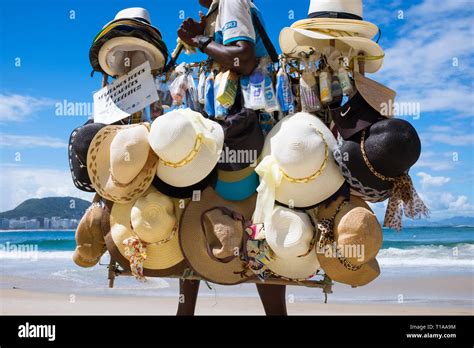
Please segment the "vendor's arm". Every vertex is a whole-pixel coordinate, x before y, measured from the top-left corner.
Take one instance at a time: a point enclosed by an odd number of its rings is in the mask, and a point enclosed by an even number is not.
[[[201,50],[223,67],[244,75],[248,75],[253,71],[257,64],[255,44],[255,32],[248,2],[244,0],[221,0],[219,7],[219,15],[220,23],[216,26],[220,29],[218,35],[222,36],[222,44],[213,41],[208,44]],[[184,21],[178,31],[178,36],[186,43],[194,47],[199,47],[204,37],[205,19],[201,12],[201,22],[197,22],[191,18]]]

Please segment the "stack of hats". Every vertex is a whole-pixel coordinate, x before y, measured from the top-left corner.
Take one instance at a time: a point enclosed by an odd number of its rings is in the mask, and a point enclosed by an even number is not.
[[[149,60],[152,71],[157,72],[161,70],[166,64],[168,57],[168,51],[161,34],[159,30],[151,24],[150,16],[147,10],[142,8],[127,8],[117,13],[114,20],[106,24],[103,28],[96,36],[93,41],[89,54],[90,61],[94,71],[98,71],[111,76],[120,76],[125,74],[131,70],[131,67],[135,67]]]
[[[280,46],[284,54],[290,57],[300,57],[311,52],[321,52],[328,49],[332,42],[335,49],[350,60],[365,55],[365,71],[372,73],[376,72],[383,66],[384,50],[372,39],[378,32],[378,27],[369,22],[363,20],[363,9],[362,0],[311,0],[307,19],[295,22],[291,27],[284,28],[280,34]],[[337,67],[339,62],[339,56],[334,60],[328,63]]]

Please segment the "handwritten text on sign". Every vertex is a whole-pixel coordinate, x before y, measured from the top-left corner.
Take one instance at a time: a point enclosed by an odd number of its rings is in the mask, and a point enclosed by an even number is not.
[[[129,116],[136,112],[145,108],[158,100],[158,95],[149,62],[147,61],[131,71],[126,75],[115,80],[114,82],[95,93],[93,97],[94,101],[94,122],[98,123],[111,124]]]

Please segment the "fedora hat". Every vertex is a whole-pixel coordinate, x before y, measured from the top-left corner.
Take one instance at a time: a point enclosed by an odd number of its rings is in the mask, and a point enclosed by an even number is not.
[[[282,207],[275,207],[271,219],[271,223],[265,226],[265,239],[269,246],[273,254],[272,259],[266,266],[271,272],[285,278],[299,280],[308,279],[315,275],[320,266],[318,260],[315,249],[315,227],[310,217],[307,213]]]
[[[260,184],[257,190],[258,194],[257,205],[254,220],[255,224],[268,222],[272,215],[275,201],[291,208],[307,208],[317,205],[331,196],[343,185],[344,179],[332,156],[332,152],[336,147],[336,140],[330,130],[317,117],[307,113],[298,113],[282,119],[270,132],[267,136],[262,154],[262,160],[255,170],[260,177]]]
[[[86,124],[73,130],[69,138],[68,155],[71,174],[74,185],[80,190],[88,192],[96,192],[91,182],[87,169],[87,153],[93,138],[106,124],[94,123],[89,120]]]
[[[146,123],[123,126],[107,126],[101,129],[94,137],[89,148],[87,158],[87,170],[93,186],[102,197],[116,203],[127,203],[142,195],[152,183],[156,170],[158,159],[148,145],[149,125]]]
[[[228,285],[242,283],[248,279],[242,275],[247,271],[245,262],[241,260],[246,222],[250,221],[255,207],[256,195],[242,201],[227,201],[218,195],[213,188],[210,187],[203,191],[200,200],[190,202],[184,212],[181,223],[179,236],[182,252],[193,271],[205,279],[214,283]]]
[[[225,120],[218,121],[224,129],[224,147],[219,161],[217,165],[217,173],[218,177],[215,189],[217,193],[227,200],[243,200],[248,198],[254,194],[259,183],[258,176],[254,170],[263,149],[264,143],[264,135],[261,128],[257,113],[253,110],[245,108],[234,114],[227,116]]]
[[[224,132],[221,126],[212,120],[206,119],[199,113],[188,109],[176,109],[158,118],[153,122],[149,138],[150,146],[159,157],[159,162],[156,173],[159,178],[169,185],[177,187],[187,187],[200,182],[212,172],[219,160],[223,146]]]
[[[308,53],[315,50],[321,52],[330,46],[330,41],[334,42],[334,48],[349,58],[358,57],[363,54],[366,58],[365,63],[365,70],[370,73],[374,73],[380,69],[383,63],[384,52],[378,44],[371,40],[379,30],[374,24],[362,20],[363,5],[361,0],[312,0],[307,19],[295,22],[291,27],[286,27],[281,31],[279,41],[283,54],[294,57],[300,57],[302,53]]]
[[[343,106],[336,108],[330,110],[334,122],[338,131],[345,140],[371,125],[383,119],[393,117],[393,110],[391,109],[394,105],[396,92],[385,86],[375,81],[365,77],[358,72],[354,72],[354,79],[357,92]]]
[[[125,74],[132,68],[137,66],[149,60],[152,71],[156,72],[161,70],[165,66],[168,56],[167,48],[158,29],[152,25],[148,11],[142,8],[127,8],[117,13],[114,20],[106,24],[94,39],[89,54],[90,61],[95,71],[103,72],[111,76],[120,76]],[[128,59],[130,64],[126,64],[126,59]]]
[[[363,5],[362,0],[311,0],[307,19],[295,22],[292,27],[306,28],[304,27],[341,31],[346,32],[370,39],[372,39],[379,31],[377,26],[370,22],[363,20]]]
[[[131,271],[139,280],[146,276],[160,277],[180,274],[184,268],[184,259],[179,246],[178,230],[180,218],[183,210],[180,206],[179,200],[167,197],[151,187],[144,195],[127,204],[113,204],[110,215],[110,233],[106,235],[105,241],[108,249],[111,254],[119,263],[124,268]]]
[[[408,174],[409,170],[417,161],[421,153],[421,143],[417,133],[413,126],[405,120],[392,118],[380,121],[350,138],[341,142],[334,152],[334,157],[348,183],[351,185],[351,193],[371,202],[380,202],[390,198],[385,219],[384,226],[394,228],[398,230],[401,228],[401,216],[404,210],[406,216],[413,218],[428,214],[428,210],[418,195]]]
[[[317,211],[318,225],[318,233],[316,251],[319,262],[325,273],[334,281],[354,286],[363,286],[374,280],[380,273],[379,265],[375,258],[381,247],[383,238],[382,229],[375,215],[366,203],[358,197],[351,196],[349,201],[341,197],[327,206],[322,205]]]
[[[73,254],[73,260],[78,266],[86,268],[96,265],[107,249],[105,244],[104,235],[110,230],[109,217],[109,210],[100,204],[100,197],[97,193],[92,204],[86,211],[78,225],[75,235],[76,244],[76,248]]]

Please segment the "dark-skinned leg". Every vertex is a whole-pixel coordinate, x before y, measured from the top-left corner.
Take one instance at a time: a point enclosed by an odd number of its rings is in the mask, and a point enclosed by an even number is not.
[[[259,295],[265,311],[266,315],[273,316],[287,316],[286,299],[286,285],[276,285],[256,284]]]
[[[178,316],[193,316],[195,312],[196,303],[200,284],[200,280],[186,280],[180,279],[180,292],[179,303],[177,313]]]

